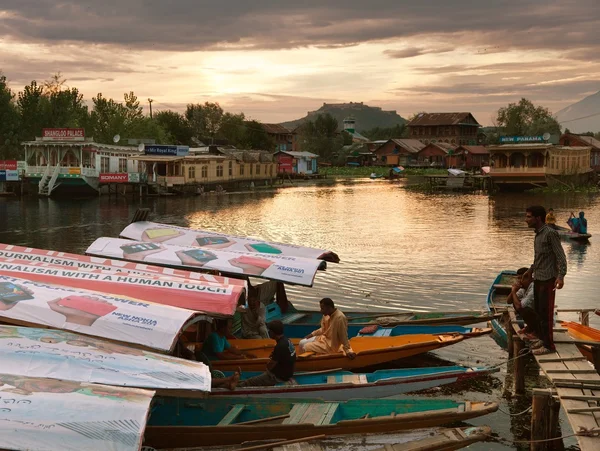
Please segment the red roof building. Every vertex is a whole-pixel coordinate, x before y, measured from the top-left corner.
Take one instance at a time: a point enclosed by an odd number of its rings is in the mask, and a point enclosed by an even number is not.
[[[262,124],[262,126],[265,131],[274,141],[276,145],[276,151],[295,151],[295,138],[294,140],[295,131],[292,131],[283,126],[279,124]]]
[[[453,154],[448,156],[448,167],[463,168],[468,169],[479,168],[489,166],[490,162],[489,153],[488,149],[484,146],[459,146],[454,150]]]
[[[465,112],[459,112],[457,113],[420,113],[407,124],[410,138],[419,140],[426,144],[441,142],[457,145],[478,145],[478,131],[481,126],[476,120],[471,113]]]

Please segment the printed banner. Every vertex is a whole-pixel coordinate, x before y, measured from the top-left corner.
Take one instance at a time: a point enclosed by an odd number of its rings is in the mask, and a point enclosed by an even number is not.
[[[99,176],[99,183],[126,183],[129,181],[128,174],[126,173],[100,173]]]
[[[124,297],[97,293],[90,291],[34,282],[28,280],[0,275],[0,317],[5,323],[16,321],[74,331],[80,333],[143,346],[169,352],[174,346],[179,333],[185,324],[193,315],[192,311],[184,309],[134,300]]]
[[[0,326],[0,358],[3,372],[21,376],[34,377],[42,377],[88,383],[97,383],[115,386],[170,390],[178,389],[195,390],[209,392],[211,387],[211,375],[208,367],[202,363],[190,361],[113,343],[64,331],[8,326]]]
[[[85,141],[85,132],[83,128],[44,128],[42,131],[42,140],[47,141],[47,140],[56,141]]]
[[[82,384],[71,382],[39,378],[29,378],[8,374],[0,374],[0,398],[4,401],[0,405],[0,433],[2,449],[41,451],[137,451],[141,448],[146,422],[154,392],[149,390],[111,387],[102,385]]]
[[[16,160],[0,160],[0,170],[17,170],[17,166],[18,164]]]
[[[123,271],[90,270],[72,269],[45,263],[27,262],[15,259],[7,259],[0,257],[0,275],[15,277],[41,282],[126,296],[145,301],[189,309],[208,314],[215,314],[229,316],[233,315],[240,299],[244,293],[244,288],[239,286],[218,284],[166,276],[155,276],[131,274]]]
[[[131,223],[121,232],[120,236],[131,240],[174,245],[206,248],[212,250],[236,251],[236,252],[265,254],[269,256],[276,256],[297,257],[324,260],[339,263],[339,258],[335,253],[326,250],[260,240],[200,230],[196,230],[168,225],[144,221]]]
[[[12,258],[29,262],[40,262],[63,266],[70,268],[87,270],[94,269],[120,271],[136,274],[159,275],[179,277],[192,280],[214,283],[221,285],[235,285],[246,287],[246,281],[234,278],[216,276],[209,274],[175,269],[136,263],[66,253],[4,244],[0,244],[0,257],[8,259]]]
[[[215,270],[231,274],[240,274],[307,286],[312,286],[316,271],[327,264],[322,260],[245,252],[225,251],[202,248],[178,246],[161,243],[141,242],[104,237],[97,239],[85,252],[92,255],[146,262],[185,268],[198,268],[204,270]]]

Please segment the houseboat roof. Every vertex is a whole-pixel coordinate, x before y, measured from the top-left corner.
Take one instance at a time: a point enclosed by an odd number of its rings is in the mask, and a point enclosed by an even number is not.
[[[167,162],[184,161],[207,160],[224,160],[228,158],[220,155],[208,154],[200,154],[202,155],[180,156],[167,156],[145,155],[139,155],[130,157],[130,160],[142,161],[155,162]]]
[[[268,124],[262,123],[264,124],[261,124],[266,133],[271,134],[288,134],[293,133],[293,131],[280,124]]]
[[[304,151],[303,152],[291,151],[280,151],[275,153],[278,154],[282,153],[297,158],[307,157],[308,158],[318,158],[319,156],[313,153]]]
[[[600,140],[599,140],[592,136],[586,135],[582,135],[571,133],[566,133],[562,136],[571,136],[587,143],[591,146],[596,149],[600,149]]]
[[[437,142],[433,143],[433,142],[428,144],[420,150],[422,150],[430,146],[434,146],[447,153],[451,150],[455,150],[456,146],[457,145],[444,142]]]
[[[384,145],[391,141],[397,145],[412,153],[417,153],[425,147],[425,144],[420,141],[416,139],[392,139],[385,141],[385,143],[378,147],[375,151],[376,152]]]
[[[488,155],[489,151],[487,147],[483,146],[479,146],[461,145],[455,150],[460,151],[466,151],[472,154],[483,155]]]
[[[577,146],[556,146],[550,143],[524,143],[520,144],[504,144],[491,146],[487,149],[491,151],[514,150],[555,150],[559,151],[564,150],[570,151],[571,150],[575,151],[586,150],[586,149],[591,150],[591,147]]]
[[[92,141],[46,141],[36,140],[34,141],[25,141],[20,144],[24,146],[39,146],[46,147],[50,146],[55,147],[59,146],[62,147],[93,147],[101,149],[117,151],[118,150],[139,153],[138,146],[126,146],[97,143]]]
[[[407,124],[409,126],[429,126],[462,125],[476,126],[479,127],[480,125],[470,112],[451,112],[449,113],[420,113]],[[465,122],[470,118],[474,122]]]

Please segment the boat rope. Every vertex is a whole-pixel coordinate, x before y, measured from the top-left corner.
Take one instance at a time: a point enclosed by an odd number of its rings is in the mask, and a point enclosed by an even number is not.
[[[527,348],[523,348],[516,357],[512,358],[513,359],[508,359],[496,365],[486,367],[487,370],[497,368],[523,357],[531,353],[531,349]]]
[[[527,413],[532,410],[532,405],[525,410],[521,412],[513,414],[505,411],[500,408],[498,408],[498,411],[510,416],[519,416],[524,414]]]

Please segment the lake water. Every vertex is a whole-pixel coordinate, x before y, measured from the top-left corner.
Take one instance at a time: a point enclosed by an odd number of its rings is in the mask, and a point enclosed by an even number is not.
[[[384,311],[401,310],[411,311],[483,309],[488,288],[499,271],[531,265],[533,257],[533,232],[524,223],[525,207],[535,204],[553,207],[559,223],[564,223],[571,212],[586,211],[590,234],[600,233],[600,196],[586,194],[558,195],[506,194],[491,196],[476,194],[426,194],[411,192],[384,181],[354,180],[262,192],[178,198],[131,199],[108,197],[84,200],[22,199],[0,199],[0,242],[80,253],[98,236],[118,236],[138,207],[150,207],[154,221],[334,250],[341,258],[341,264],[329,264],[327,271],[318,274],[313,288],[288,288],[289,299],[298,307],[316,308],[319,298],[330,296],[342,310],[365,309]],[[511,399],[503,397],[506,368],[503,364],[500,373],[465,386],[446,388],[425,395],[500,402],[503,411],[470,421],[473,425],[489,424],[497,436],[510,440],[526,440],[529,436],[529,415],[511,416],[530,407],[531,398]],[[590,244],[563,243],[569,266],[564,288],[556,295],[559,308],[600,307],[600,246],[594,243]],[[424,357],[403,362],[403,366],[420,366],[458,363],[473,366],[497,365],[508,358],[489,336],[466,341]],[[510,445],[500,439],[494,442],[472,445],[471,449],[528,449],[528,445]],[[537,367],[529,361],[527,382],[531,387],[540,383]],[[591,326],[600,327],[600,317],[593,316]],[[575,439],[565,440],[566,446],[575,446]],[[563,319],[577,319],[572,315],[563,315]],[[569,427],[563,427],[563,434],[571,433]]]

